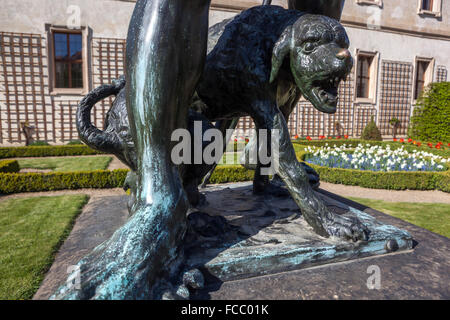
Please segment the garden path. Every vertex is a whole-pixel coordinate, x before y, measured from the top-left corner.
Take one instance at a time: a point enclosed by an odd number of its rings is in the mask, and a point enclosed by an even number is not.
[[[343,197],[355,197],[387,201],[396,202],[413,202],[436,203],[443,203],[450,204],[450,194],[439,191],[427,191],[407,190],[401,191],[393,190],[371,189],[363,188],[355,186],[350,186],[327,183],[328,182],[321,182],[321,189]],[[126,193],[120,188],[114,189],[92,189],[66,190],[46,192],[23,193],[0,196],[0,201],[13,198],[22,198],[38,196],[50,196],[72,194],[86,194],[92,197],[102,197],[118,195],[123,195]]]

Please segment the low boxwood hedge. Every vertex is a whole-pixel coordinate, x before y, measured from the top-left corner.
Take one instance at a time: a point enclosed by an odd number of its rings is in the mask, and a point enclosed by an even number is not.
[[[123,186],[128,170],[124,169],[110,171],[106,170],[71,172],[37,173],[0,173],[0,193],[4,194],[26,192],[51,191],[56,190],[90,188],[117,188]],[[352,185],[369,188],[399,190],[439,190],[450,193],[450,171],[438,172],[378,172],[324,167],[308,164],[318,172],[322,181],[339,184]],[[234,182],[251,181],[254,175],[254,171],[248,170],[238,164],[231,166],[218,166],[209,181],[214,184]],[[297,153],[298,160],[304,161],[307,153],[303,151]],[[18,164],[11,164],[14,170],[18,169]]]
[[[0,173],[0,193],[5,194],[25,192],[34,192],[71,189],[94,188],[113,188],[122,187],[126,177],[128,170],[124,169],[119,169],[111,171],[105,170],[90,171],[68,172],[40,173]]]
[[[225,166],[218,166],[215,170],[210,179],[210,183],[215,184],[234,182],[238,182],[249,181],[253,180],[254,175],[254,171],[247,169],[240,165],[229,165]]]
[[[93,149],[85,145],[65,145],[63,146],[38,146],[16,147],[0,147],[0,159],[12,158],[29,157],[45,157],[68,156],[76,156],[91,155],[102,154],[102,152]]]
[[[15,173],[20,171],[20,168],[19,164],[17,160],[0,160],[0,173]]]
[[[393,172],[369,171],[349,169],[331,168],[308,163],[308,165],[314,168],[320,176],[321,181],[338,184],[351,185],[375,189],[404,190],[440,190],[446,192],[450,192],[450,171],[436,172],[423,172],[419,171],[413,172],[403,172],[399,171]],[[304,161],[306,157],[307,153],[301,151],[296,153],[299,160]]]

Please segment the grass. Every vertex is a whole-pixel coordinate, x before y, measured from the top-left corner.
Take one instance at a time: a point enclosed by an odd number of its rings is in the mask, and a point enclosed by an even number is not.
[[[29,168],[34,169],[41,169],[39,170],[48,169],[54,171],[82,171],[99,170],[103,170],[107,169],[108,165],[112,161],[112,157],[106,156],[97,156],[93,157],[47,157],[31,159],[19,159],[18,161],[21,169]]]
[[[347,197],[350,199],[366,206],[404,220],[418,226],[428,230],[450,238],[450,204],[432,203],[417,203],[395,202],[391,202],[379,200],[367,199],[352,197]]]
[[[56,252],[71,230],[75,219],[89,199],[87,195],[71,195],[69,196],[39,197],[20,199],[11,199],[0,202],[0,300],[31,299],[39,287],[46,273],[53,261]]]

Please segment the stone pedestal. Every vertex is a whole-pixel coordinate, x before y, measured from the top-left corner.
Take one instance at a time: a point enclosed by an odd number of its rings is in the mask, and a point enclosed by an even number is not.
[[[252,186],[248,183],[225,186],[215,186],[201,190],[206,194],[207,204],[190,212],[189,219],[191,227],[186,243],[186,250],[189,266],[201,269],[214,278],[220,281],[227,281],[277,273],[337,262],[413,249],[413,239],[409,233],[393,226],[384,224],[367,214],[321,194],[319,194],[331,210],[339,214],[357,216],[370,230],[369,240],[365,242],[350,242],[335,238],[326,238],[316,235],[303,218],[296,204],[290,197],[256,196],[252,194]]]

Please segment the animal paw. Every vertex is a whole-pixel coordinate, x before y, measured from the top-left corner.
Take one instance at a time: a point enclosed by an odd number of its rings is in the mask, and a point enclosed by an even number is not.
[[[369,237],[370,230],[355,217],[348,217],[334,214],[327,218],[327,221],[324,225],[325,230],[327,231],[329,235],[341,238],[347,240],[353,240],[354,242],[361,241],[367,241]]]

